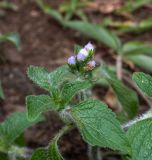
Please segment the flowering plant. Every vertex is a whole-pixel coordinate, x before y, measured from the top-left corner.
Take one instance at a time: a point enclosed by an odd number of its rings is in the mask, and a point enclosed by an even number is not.
[[[32,155],[31,160],[64,160],[58,148],[58,141],[64,134],[74,128],[78,128],[79,131],[83,139],[89,146],[89,150],[88,155],[90,160],[93,159],[97,160],[101,159],[100,151],[97,147],[109,148],[111,150],[119,152],[123,159],[128,160],[135,160],[152,159],[151,148],[152,148],[151,137],[151,119],[152,115],[151,111],[147,112],[145,115],[122,124],[123,121],[104,103],[99,100],[92,98],[92,94],[90,88],[100,79],[105,79],[114,91],[122,108],[121,114],[125,116],[127,120],[132,118],[137,114],[138,100],[136,93],[131,89],[127,87],[119,80],[118,80],[114,74],[107,66],[103,65],[99,66],[94,60],[94,47],[90,42],[82,48],[76,45],[75,50],[75,54],[68,59],[67,65],[64,65],[51,72],[42,67],[29,66],[27,73],[29,78],[40,87],[46,90],[50,94],[38,95],[39,96],[31,95],[26,97],[27,112],[23,112],[15,113],[6,119],[0,126],[0,150],[3,151],[9,150],[9,153],[14,153],[14,141],[23,131],[26,128],[33,124],[43,120],[44,118],[41,114],[47,111],[56,111],[65,125],[59,132],[50,142],[47,147],[42,148],[42,147],[35,150]],[[145,94],[152,98],[152,77],[143,73],[134,73],[133,78],[134,82],[142,89]],[[16,149],[15,155],[9,154],[9,155],[16,157],[26,154],[26,149],[18,150]],[[22,156],[25,160],[30,158]],[[96,152],[93,152],[95,148]]]

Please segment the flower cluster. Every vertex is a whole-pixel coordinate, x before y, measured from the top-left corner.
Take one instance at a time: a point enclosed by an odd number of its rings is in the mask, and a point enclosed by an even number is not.
[[[90,42],[83,47],[85,48],[81,48],[76,55],[72,56],[68,58],[68,64],[70,67],[70,68],[79,70],[80,71],[88,71],[92,70],[96,67],[96,63],[93,59],[94,49],[94,47]]]

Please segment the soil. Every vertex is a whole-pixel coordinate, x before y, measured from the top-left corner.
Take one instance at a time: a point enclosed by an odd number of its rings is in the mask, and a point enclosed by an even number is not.
[[[39,8],[33,0],[12,0],[18,7],[18,11],[6,10],[5,15],[0,17],[0,33],[13,32],[19,32],[21,39],[22,45],[20,51],[15,48],[12,44],[6,43],[1,45],[1,54],[3,58],[0,63],[0,79],[1,79],[5,94],[5,100],[0,102],[0,121],[4,120],[6,116],[15,111],[21,111],[25,110],[25,96],[32,94],[40,94],[44,92],[44,91],[35,86],[27,77],[26,70],[29,65],[35,65],[47,67],[50,71],[61,65],[65,63],[67,59],[73,52],[73,48],[74,44],[79,44],[84,45],[90,40],[77,32],[69,29],[64,28],[57,23],[54,19],[49,16],[44,14]],[[63,125],[59,118],[55,113],[50,112],[46,114],[46,121],[42,122],[37,125],[26,130],[25,135],[27,144],[30,148],[34,148],[47,145],[50,140],[58,131]],[[60,143],[61,150],[64,156],[68,160],[87,160],[87,145],[83,141],[77,130],[73,130],[72,132],[64,136]],[[114,59],[111,55],[111,50],[106,48],[105,46],[97,42],[92,41],[96,47],[96,58],[103,59],[109,63],[113,63]],[[100,22],[100,16],[104,17],[106,13],[101,13],[93,11],[87,11],[88,16],[93,20],[91,21]],[[141,35],[137,35],[136,39],[141,39],[150,42],[152,41],[149,34],[151,31],[149,33],[145,33]],[[50,0],[49,2],[52,7],[56,8],[63,0]],[[117,156],[111,156],[103,160],[118,160],[121,158]],[[123,37],[124,40],[131,39],[134,35],[129,34]],[[146,16],[139,9],[136,14],[138,13],[142,17]],[[149,10],[145,13],[150,13],[152,14]],[[109,12],[107,16],[112,16]],[[101,94],[105,94],[102,90]],[[120,17],[115,16],[116,19]]]

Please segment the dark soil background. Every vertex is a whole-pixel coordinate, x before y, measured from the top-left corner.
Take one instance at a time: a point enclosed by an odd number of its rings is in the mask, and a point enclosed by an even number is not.
[[[5,15],[0,17],[0,33],[13,32],[19,32],[21,37],[22,47],[19,52],[12,44],[7,43],[0,45],[0,54],[4,56],[0,63],[0,79],[1,79],[6,98],[3,102],[0,99],[0,121],[4,120],[6,116],[15,111],[21,111],[25,110],[25,96],[32,94],[40,94],[44,92],[34,85],[27,77],[26,70],[29,65],[46,66],[50,71],[65,63],[68,57],[73,54],[73,47],[75,43],[82,45],[86,44],[90,39],[73,30],[67,29],[61,26],[52,18],[42,12],[34,1],[35,0],[12,0],[18,7],[17,11],[6,10]],[[47,145],[49,141],[58,131],[62,127],[62,123],[56,114],[50,112],[46,114],[47,119],[46,121],[28,129],[25,133],[26,141],[30,148],[34,148]],[[60,143],[62,153],[67,160],[87,160],[87,145],[82,140],[77,130],[73,130],[71,133],[64,136]],[[104,10],[106,8],[101,5],[101,8],[97,9],[89,9],[85,11],[91,21],[95,22],[99,22],[106,16],[113,17],[118,20],[122,18]],[[102,59],[110,63],[115,63],[110,49],[107,48],[102,44],[91,40],[96,47],[96,58]],[[152,30],[141,34],[126,34],[121,37],[124,41],[131,39],[138,40],[143,40],[148,42],[152,42]],[[152,16],[152,9],[148,8],[141,8],[131,15],[133,19],[142,19],[146,17]],[[57,8],[63,0],[48,0],[52,7]],[[97,3],[104,2],[105,7],[109,5],[114,6],[113,1],[102,1],[97,0]],[[111,156],[105,160],[117,160],[121,158],[116,156]],[[117,0],[120,6],[123,2],[122,0]],[[98,94],[104,94],[101,90]]]

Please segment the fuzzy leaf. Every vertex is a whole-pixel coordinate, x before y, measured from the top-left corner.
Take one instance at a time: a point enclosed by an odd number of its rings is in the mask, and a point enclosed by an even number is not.
[[[110,32],[104,28],[103,28],[100,26],[86,22],[80,21],[68,21],[70,22],[66,22],[66,26],[68,27],[79,31],[87,36],[96,40],[103,43],[108,46],[118,51],[121,47],[121,44],[120,40],[114,33]]]
[[[62,156],[59,151],[57,143],[58,139],[58,137],[54,139],[53,140],[50,144],[49,146],[48,153],[50,160],[64,160]]]
[[[53,90],[65,81],[73,78],[73,74],[69,71],[69,69],[67,65],[63,65],[65,66],[62,66],[58,68],[54,71],[50,73],[45,68],[41,67],[30,66],[28,69],[27,73],[29,78],[38,85],[42,88],[46,89],[48,91],[52,91],[53,93]]]
[[[32,96],[27,96],[26,99],[26,103],[28,114],[28,119],[32,121],[36,119],[36,118],[40,116],[40,114],[44,112],[49,110],[53,110],[58,109],[55,106],[54,102],[51,98],[50,96],[44,95],[35,96],[31,95]]]
[[[43,67],[31,66],[30,66],[27,71],[27,74],[30,79],[35,83],[42,88],[43,88],[49,91],[50,87],[49,80],[48,82],[48,77],[49,73],[48,70]]]
[[[89,81],[84,81],[76,80],[78,81],[73,81],[65,84],[62,90],[62,91],[61,95],[64,103],[68,103],[72,98],[72,97],[80,91],[88,88],[91,87],[91,82]]]
[[[36,149],[32,155],[32,156],[31,160],[50,160],[48,156],[48,150],[44,148],[39,148],[37,149]]]
[[[0,134],[1,140],[5,142],[6,144],[10,144],[13,143],[16,138],[27,128],[35,123],[36,123],[43,120],[45,118],[41,117],[37,118],[36,120],[31,122],[29,121],[28,121],[27,117],[26,112],[16,112],[14,113],[8,117],[7,117],[5,121],[0,124]]]
[[[125,153],[128,153],[130,148],[129,147],[127,139],[125,136],[124,132],[121,128],[119,121],[116,118],[114,113],[103,103],[97,100],[86,100],[77,105],[73,107],[71,111],[71,115],[82,135],[84,140],[91,145],[96,146],[104,147],[108,147],[114,150],[119,150]]]
[[[150,75],[140,72],[135,73],[133,75],[133,79],[136,83],[139,88],[148,96],[152,99],[152,77]]]
[[[109,69],[105,67],[104,69],[103,67],[103,72],[105,77],[111,86],[115,93],[119,101],[123,108],[124,108],[125,112],[127,112],[129,118],[133,118],[137,113],[138,109],[138,98],[136,92],[135,92],[131,89],[126,86],[119,80],[118,80],[114,74]]]
[[[151,160],[152,158],[151,149],[152,151],[152,120],[151,118],[149,119],[143,120],[135,124],[130,128],[129,129],[127,133],[127,137],[131,145],[132,151],[132,160]]]
[[[51,84],[51,86],[60,86],[64,81],[71,80],[76,77],[75,76],[75,75],[70,72],[68,65],[64,65],[60,67],[55,70],[49,74],[49,81]]]

